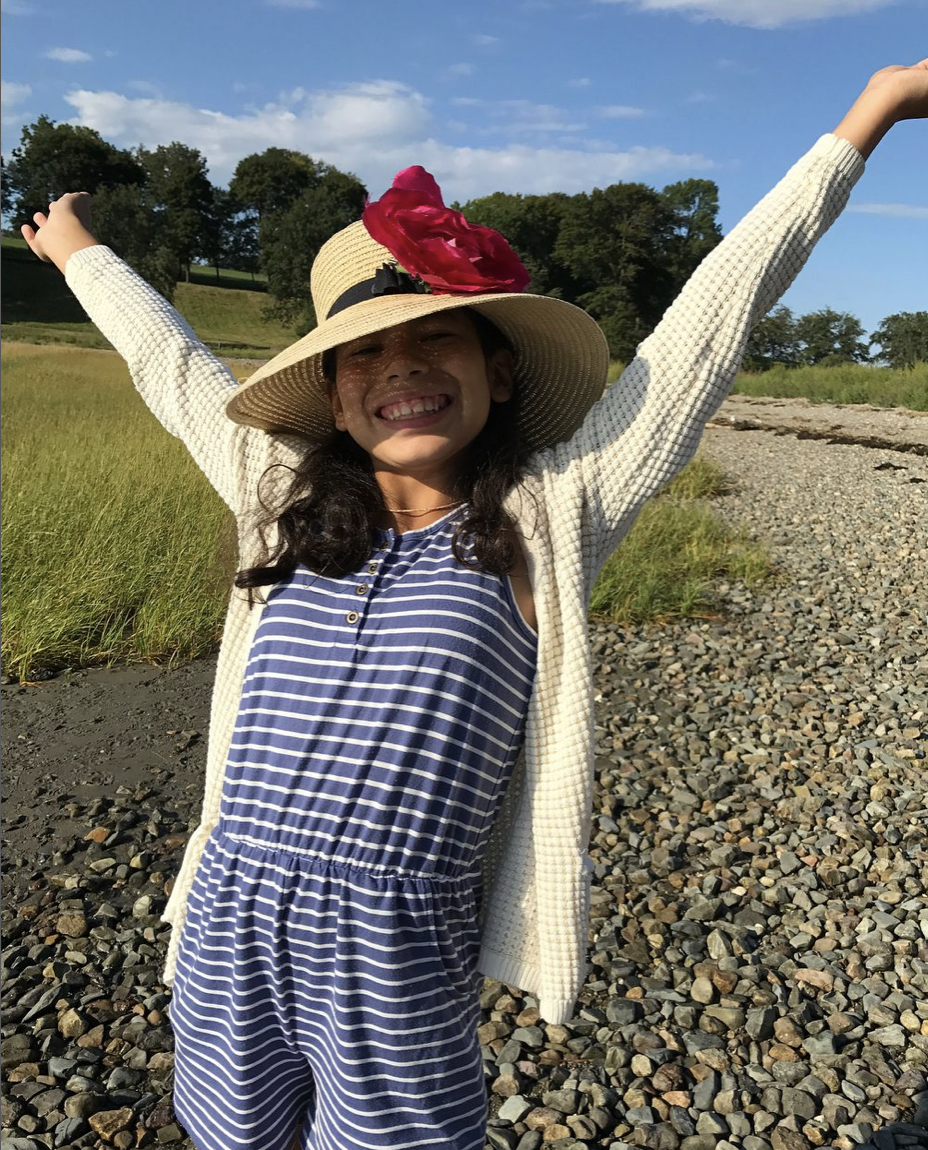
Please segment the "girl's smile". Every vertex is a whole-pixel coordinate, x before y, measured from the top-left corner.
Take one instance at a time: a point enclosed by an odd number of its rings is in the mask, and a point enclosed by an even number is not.
[[[329,396],[337,429],[345,431],[372,456],[376,470],[414,476],[440,489],[450,489],[460,455],[485,427],[492,402],[509,400],[512,394],[512,358],[510,352],[485,353],[474,323],[464,307],[412,320],[339,346],[334,355],[334,381],[330,381]]]
[[[427,426],[436,421],[453,403],[453,398],[444,394],[424,395],[404,396],[379,408],[375,414],[395,428]]]

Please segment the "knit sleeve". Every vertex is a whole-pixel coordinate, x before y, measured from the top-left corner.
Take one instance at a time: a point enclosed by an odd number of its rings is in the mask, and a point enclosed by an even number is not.
[[[195,460],[227,505],[239,514],[243,490],[242,476],[247,454],[264,455],[261,445],[249,445],[247,440],[261,434],[233,423],[225,413],[225,405],[238,383],[229,371],[196,336],[181,315],[107,246],[97,245],[73,253],[66,264],[66,281],[88,315],[126,361],[135,386],[150,409],[166,429],[184,442]]]
[[[551,468],[566,480],[583,484],[585,551],[589,584],[630,527],[644,502],[659,490],[693,457],[705,426],[731,389],[751,330],[791,285],[816,243],[842,211],[865,166],[862,156],[848,141],[827,133],[797,163],[701,263],[651,335],[640,345],[632,362],[590,411],[573,439],[552,449]]]

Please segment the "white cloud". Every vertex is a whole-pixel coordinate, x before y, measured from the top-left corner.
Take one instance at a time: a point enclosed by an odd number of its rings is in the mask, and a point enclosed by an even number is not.
[[[20,0],[3,0],[0,4],[0,9],[3,15],[32,15],[35,10],[33,6]]]
[[[568,80],[568,86],[574,88],[588,88],[591,84],[591,79],[588,77],[579,77]]]
[[[20,103],[26,99],[31,95],[32,90],[30,85],[25,83],[18,83],[2,80],[0,83],[0,99],[5,106],[14,105]]]
[[[700,90],[696,90],[687,97],[685,102],[691,104],[696,104],[714,101],[717,97],[713,94]]]
[[[376,198],[389,186],[397,170],[420,163],[437,177],[448,202],[500,190],[515,192],[581,191],[623,180],[650,179],[658,183],[713,169],[712,161],[697,153],[678,154],[661,147],[638,147],[616,152],[613,145],[587,141],[544,147],[509,142],[506,146],[457,147],[434,138],[437,128],[424,95],[399,82],[383,80],[326,91],[288,93],[291,104],[275,103],[234,115],[169,101],[129,97],[116,92],[75,90],[65,97],[77,114],[71,121],[97,129],[106,139],[123,146],[139,144],[150,147],[178,138],[206,155],[214,183],[226,183],[240,158],[273,146],[297,149],[359,176]],[[517,107],[523,126],[542,123],[545,112],[560,111],[525,101],[502,101],[492,107],[502,121]]]
[[[127,87],[143,95],[158,99],[162,99],[162,91],[159,86],[150,81],[144,80],[132,80],[127,82]]]
[[[497,190],[541,194],[552,191],[578,192],[624,180],[652,179],[659,184],[664,175],[676,179],[682,174],[713,169],[713,162],[698,154],[678,154],[664,148],[636,147],[623,152],[589,151],[576,147],[536,147],[514,144],[502,149],[450,147],[428,139],[417,150],[418,161],[436,176],[445,193],[446,203],[455,198],[462,201]],[[409,159],[398,155],[399,167],[408,165]],[[379,194],[374,187],[371,194]]]
[[[596,107],[594,112],[600,117],[609,119],[630,118],[634,118],[642,116],[646,114],[644,109],[639,107],[622,105],[608,105]]]
[[[452,99],[452,104],[457,107],[479,108],[481,118],[480,123],[469,130],[475,135],[482,135],[506,133],[519,134],[527,132],[541,133],[563,132],[572,133],[580,131],[586,127],[585,123],[572,121],[565,110],[555,106],[519,99],[511,99],[494,101],[468,97]]]
[[[903,218],[928,219],[928,206],[922,206],[891,203],[865,203],[849,205],[849,211],[858,213]]]
[[[451,76],[469,76],[473,74],[474,70],[474,65],[466,62],[458,62],[449,66],[446,73]]]
[[[44,53],[45,58],[67,63],[80,63],[92,61],[93,57],[88,53],[79,49],[66,47],[59,47],[50,49]]]
[[[886,7],[897,0],[596,0],[600,3],[620,3],[633,6],[642,11],[678,12],[700,20],[718,19],[730,23],[765,29],[779,28],[785,25],[811,20],[853,15]]]
[[[497,37],[485,34],[478,34],[471,37],[473,43],[479,47],[490,48],[498,47],[502,41]]]

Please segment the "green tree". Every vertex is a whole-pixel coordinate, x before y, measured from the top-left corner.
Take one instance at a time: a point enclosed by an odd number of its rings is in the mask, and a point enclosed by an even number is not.
[[[207,256],[216,249],[217,239],[213,234],[216,218],[214,213],[215,195],[208,177],[206,158],[196,149],[175,141],[151,150],[138,148],[137,157],[147,173],[147,184],[151,200],[164,210],[162,243],[174,251],[189,280],[189,265],[196,256]]]
[[[864,363],[870,360],[868,344],[863,340],[864,330],[858,318],[848,313],[839,313],[829,308],[802,315],[796,322],[796,335],[800,348],[800,361],[804,364],[813,365],[817,364]]]
[[[665,261],[678,291],[710,251],[721,241],[722,235],[717,219],[718,209],[718,188],[714,181],[699,179],[689,179],[665,186],[660,195],[671,213],[672,220]]]
[[[334,234],[359,218],[363,210],[367,194],[365,188],[355,176],[321,165],[322,169],[315,182],[286,210],[262,216],[259,227],[259,238],[262,262],[268,276],[268,290],[274,300],[267,310],[268,317],[287,324],[299,321],[301,331],[309,330],[316,322],[311,300],[310,285],[311,266],[321,246]]]
[[[256,272],[260,271],[261,263],[257,215],[248,211],[236,213],[228,223],[225,239],[226,266],[251,273],[253,283]]]
[[[0,155],[0,211],[4,217],[8,216],[13,211],[14,203],[14,197],[8,181],[8,172],[7,165]]]
[[[778,364],[796,366],[800,360],[796,322],[790,309],[782,305],[773,310],[756,325],[749,336],[743,361],[744,370],[752,372],[763,372]]]
[[[44,211],[50,201],[69,191],[86,191],[94,194],[105,188],[112,188],[122,185],[142,185],[146,179],[145,170],[129,152],[118,149],[107,142],[92,128],[56,123],[43,114],[36,122],[23,128],[19,146],[15,148],[5,170],[10,198],[10,210],[16,225],[31,221],[34,211]]]
[[[504,236],[525,265],[531,277],[530,292],[572,299],[576,287],[569,272],[554,254],[565,208],[571,197],[562,192],[543,195],[526,195],[497,192],[470,201],[460,209],[468,221],[496,230]]]
[[[309,156],[294,150],[272,147],[261,153],[254,153],[239,160],[228,188],[239,203],[256,211],[262,218],[288,210],[309,188],[317,183],[327,169],[325,165],[315,161]]]
[[[100,241],[110,247],[168,300],[172,300],[180,269],[176,251],[165,241],[164,210],[156,205],[149,189],[136,185],[121,185],[116,187],[100,189],[93,197],[92,211],[94,232]]]
[[[622,183],[571,197],[565,206],[555,254],[575,279],[579,291],[574,301],[589,312],[607,332],[611,352],[616,358],[629,359],[645,333],[653,328],[674,296],[674,279],[665,259],[673,229],[673,214],[659,193],[640,183]]]
[[[880,351],[877,358],[894,369],[910,368],[919,362],[928,362],[928,311],[896,313],[883,319],[878,329],[871,334],[870,343],[879,345]]]
[[[256,214],[243,211],[242,206],[228,190],[220,188],[212,188],[212,198],[209,210],[204,219],[197,246],[197,252],[200,259],[213,266],[218,282],[222,267],[254,272],[257,268]],[[240,220],[248,216],[249,231],[254,238],[255,261],[252,269],[247,266],[248,261],[243,245],[240,241]]]

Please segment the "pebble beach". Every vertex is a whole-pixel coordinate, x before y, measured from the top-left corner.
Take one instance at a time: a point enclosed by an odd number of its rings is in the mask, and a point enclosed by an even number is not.
[[[708,428],[699,452],[729,476],[732,489],[711,501],[726,522],[767,544],[777,578],[759,591],[720,582],[705,617],[644,625],[591,624],[597,719],[589,975],[570,1023],[547,1025],[522,989],[485,981],[479,1032],[490,1108],[486,1146],[496,1150],[910,1150],[928,1147],[928,416],[912,414],[881,432],[879,417],[819,408],[813,428],[757,401],[749,419],[735,406]],[[214,659],[173,670],[143,666],[65,673],[44,684],[4,684],[2,1150],[93,1147],[192,1147],[172,1110],[173,1051],[169,991],[159,981],[169,929],[159,918],[199,810]]]

